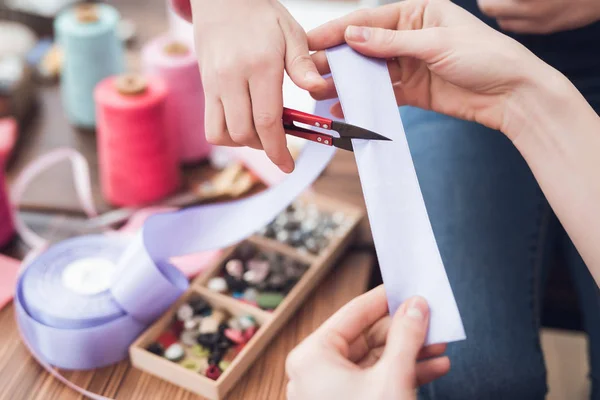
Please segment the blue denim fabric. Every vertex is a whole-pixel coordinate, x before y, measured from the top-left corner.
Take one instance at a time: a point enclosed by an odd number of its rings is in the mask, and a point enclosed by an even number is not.
[[[543,399],[546,393],[546,374],[539,336],[541,303],[545,272],[549,259],[560,246],[566,254],[581,298],[586,327],[591,334],[592,376],[600,375],[600,307],[598,289],[582,261],[555,217],[527,165],[509,140],[500,133],[476,124],[409,107],[401,107],[401,113],[426,205],[445,266],[465,325],[467,340],[449,345],[448,350],[452,365],[451,373],[420,390],[422,399],[498,400]],[[598,398],[599,385],[593,384],[594,398]]]

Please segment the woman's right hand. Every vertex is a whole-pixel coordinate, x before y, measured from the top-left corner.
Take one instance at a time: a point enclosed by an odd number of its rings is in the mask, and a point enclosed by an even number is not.
[[[557,119],[561,114],[568,118],[563,105],[565,96],[582,99],[574,87],[559,73],[539,59],[516,41],[494,30],[463,9],[447,0],[406,0],[378,8],[359,11],[328,23],[310,32],[308,36],[311,49],[319,51],[313,55],[321,74],[329,73],[329,68],[323,50],[346,41],[352,48],[368,56],[387,58],[398,104],[416,106],[467,120],[476,121],[494,129],[501,130],[514,141],[524,131],[530,132],[532,120],[543,117],[550,110]],[[331,79],[326,89],[312,92],[314,98],[320,99],[336,97],[335,89]],[[341,111],[339,105],[332,110],[339,115]]]

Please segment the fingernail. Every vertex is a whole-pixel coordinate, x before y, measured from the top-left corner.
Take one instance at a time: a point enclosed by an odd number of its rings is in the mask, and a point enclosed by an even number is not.
[[[320,75],[317,73],[313,71],[307,71],[305,75],[305,80],[308,81],[319,81],[322,79]]]
[[[370,34],[370,29],[366,27],[350,26],[346,30],[346,39],[351,41],[360,42],[365,42],[369,40]]]
[[[419,321],[424,319],[426,314],[428,311],[428,307],[427,303],[423,298],[419,297],[415,297],[409,301],[407,310],[405,315],[412,319],[419,320]]]

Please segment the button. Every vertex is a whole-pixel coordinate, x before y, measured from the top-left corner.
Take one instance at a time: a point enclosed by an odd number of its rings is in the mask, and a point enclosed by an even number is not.
[[[175,343],[168,347],[164,353],[164,357],[171,361],[172,361],[176,362],[181,360],[184,358],[185,354],[184,348],[179,344]]]
[[[199,326],[199,330],[200,334],[210,334],[218,332],[218,329],[220,322],[211,316],[203,318],[203,319]]]
[[[192,346],[191,350],[193,355],[200,358],[206,358],[210,355],[210,351],[205,347],[199,344]]]
[[[180,340],[184,345],[189,346],[193,346],[197,343],[196,341],[198,334],[196,331],[184,331],[180,336]]]
[[[211,378],[209,379],[217,380],[221,374],[221,371],[217,365],[209,365],[209,367],[207,368],[205,373],[206,377]]]
[[[200,363],[195,360],[191,359],[185,359],[181,364],[183,367],[189,370],[196,372],[201,372],[200,369]]]
[[[177,343],[178,340],[176,335],[172,332],[170,331],[166,331],[161,334],[157,340],[158,343],[165,349],[169,348],[172,344]]]
[[[186,303],[183,303],[177,310],[177,317],[180,321],[184,321],[190,319],[194,316],[194,310],[190,304]]]
[[[221,360],[221,361],[218,365],[221,370],[224,371],[229,367],[231,363],[227,361],[223,360]]]
[[[148,351],[154,354],[162,357],[164,353],[164,348],[160,343],[156,342],[152,343],[147,347],[147,349]]]
[[[243,299],[247,300],[248,301],[256,301],[259,294],[258,290],[257,290],[254,288],[249,288],[245,290],[243,294]]]
[[[227,329],[224,333],[226,337],[234,343],[237,344],[245,343],[247,341],[242,331],[241,330]]]
[[[213,277],[208,281],[207,288],[211,290],[219,293],[223,293],[227,291],[228,290],[228,286],[226,280],[222,277]]]
[[[239,318],[239,322],[242,327],[244,330],[257,325],[255,320],[252,316],[246,315]]]
[[[247,342],[254,336],[258,329],[256,326],[254,326],[245,330],[243,334],[244,334],[245,340]]]
[[[197,299],[193,299],[188,302],[191,307],[192,307],[194,316],[202,316],[209,315],[212,311],[212,309],[210,305],[204,300],[200,298],[195,298]]]
[[[261,293],[258,297],[257,302],[260,307],[264,309],[274,309],[284,300],[284,296],[282,293],[274,292],[267,292],[265,293]]]
[[[238,259],[231,259],[225,264],[225,268],[227,272],[229,275],[238,279],[241,279],[244,271],[244,266],[242,261]]]
[[[202,317],[193,317],[183,322],[185,323],[184,324],[184,330],[189,331],[193,330],[197,330],[198,327],[202,319]]]

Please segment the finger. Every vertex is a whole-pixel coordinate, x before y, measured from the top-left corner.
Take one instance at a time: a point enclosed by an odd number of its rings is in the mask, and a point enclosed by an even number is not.
[[[548,33],[553,29],[547,24],[545,24],[541,21],[533,19],[519,18],[502,18],[497,20],[499,26],[502,30],[517,33],[526,34],[524,33],[533,34],[544,34]]]
[[[416,365],[416,372],[417,382],[418,386],[424,385],[433,381],[445,375],[449,372],[451,366],[449,358],[446,356],[444,357],[440,357],[420,362]]]
[[[328,77],[325,81],[326,81],[326,86],[318,90],[310,92],[311,96],[316,100],[322,100],[334,98],[338,97],[336,88],[332,77]]]
[[[343,17],[329,22],[313,30],[308,33],[308,45],[311,50],[323,50],[340,44],[344,42],[344,32],[349,25],[366,26],[370,26],[391,29],[396,27],[402,9],[407,8],[403,3],[392,4],[371,9],[358,10]]]
[[[481,11],[488,16],[494,18],[518,18],[529,17],[535,15],[537,11],[536,9],[539,8],[539,4],[537,4],[525,1],[507,0],[478,0],[478,5]]]
[[[331,72],[329,64],[326,55],[325,51],[319,51],[312,54],[311,57],[317,69],[318,73],[322,75],[326,75],[330,73]]]
[[[232,140],[227,131],[223,107],[219,99],[208,95],[205,104],[205,135],[208,142],[214,145],[229,146],[236,147],[240,146]]]
[[[441,355],[446,351],[447,345],[448,344],[442,343],[438,344],[436,344],[425,347],[421,349],[417,357],[418,360],[423,360],[425,359],[437,357]]]
[[[394,316],[389,330],[386,347],[383,357],[387,366],[392,369],[407,371],[411,370],[416,362],[419,353],[424,343],[427,330],[429,315],[429,309],[426,301],[421,297],[414,297],[404,302]]]
[[[343,119],[345,117],[344,116],[340,101],[331,107],[330,110],[331,113],[334,117]]]
[[[385,317],[377,321],[353,342],[350,345],[348,359],[353,362],[357,362],[365,357],[365,355],[375,348],[383,348],[385,345],[389,328],[392,319],[388,316]]]
[[[240,145],[252,147],[256,149],[262,149],[262,146],[254,127],[252,111],[252,106],[247,82],[241,83],[239,82],[235,85],[231,85],[225,93],[222,100],[227,130],[232,140],[236,143]]]
[[[276,165],[284,172],[289,173],[293,171],[294,167],[294,161],[287,147],[286,138],[282,122],[283,100],[282,96],[283,74],[283,64],[280,68],[275,68],[270,71],[266,71],[263,75],[256,77],[254,76],[250,78],[250,87],[254,124],[263,148],[270,159]]]
[[[384,288],[381,284],[380,286],[354,299],[344,306],[331,317],[317,330],[318,334],[335,344],[342,343],[348,344],[354,342],[363,332],[366,329],[385,316],[388,312]],[[343,351],[343,355],[347,357],[348,348],[342,350],[339,346],[337,350]]]
[[[357,51],[367,56],[387,59],[397,57],[407,56],[416,58],[429,63],[434,61],[444,51],[449,48],[449,31],[445,28],[430,28],[418,30],[406,30],[400,31],[385,29],[354,26],[349,26],[346,30],[345,37],[348,44]]]
[[[325,86],[326,82],[318,72],[314,62],[310,55],[305,32],[295,21],[284,6],[280,5],[283,10],[290,18],[280,18],[280,25],[286,42],[285,61],[285,68],[292,81],[299,87],[309,91],[313,91]]]

